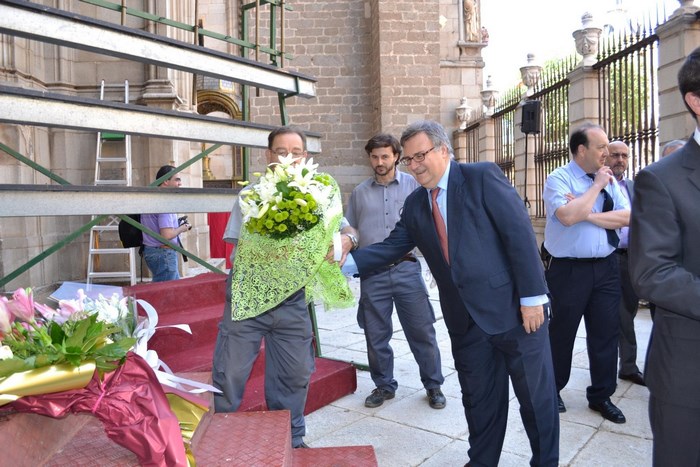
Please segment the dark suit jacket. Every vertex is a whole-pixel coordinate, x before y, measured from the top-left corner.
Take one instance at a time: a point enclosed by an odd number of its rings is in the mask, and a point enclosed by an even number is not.
[[[448,268],[442,254],[433,220],[427,190],[421,186],[406,199],[401,217],[395,228],[384,241],[355,251],[353,255],[361,275],[396,261],[416,246],[421,250],[438,284],[443,315],[450,332],[464,332],[469,322],[466,311],[483,331],[491,335],[502,333],[522,324],[519,298],[547,294],[547,288],[532,226],[522,200],[498,167],[492,163],[459,164],[451,161],[447,195],[447,223],[450,263]]]
[[[661,400],[688,407],[700,408],[700,367],[698,357],[700,353],[700,148],[692,137],[681,149],[642,170],[635,179],[635,197],[631,214],[630,269],[633,284],[639,296],[656,304],[652,339],[644,378],[653,395]]]

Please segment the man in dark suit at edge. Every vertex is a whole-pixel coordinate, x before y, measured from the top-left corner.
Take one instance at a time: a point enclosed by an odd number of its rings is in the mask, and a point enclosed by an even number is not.
[[[438,285],[443,316],[450,335],[469,431],[469,466],[497,466],[504,441],[508,412],[508,379],[509,375],[520,404],[520,411],[532,450],[531,466],[557,466],[559,454],[559,420],[548,335],[548,309],[547,288],[533,230],[522,200],[497,165],[490,163],[460,164],[453,161],[452,147],[443,126],[431,120],[412,123],[404,132],[401,141],[405,156],[400,160],[422,186],[407,197],[400,220],[388,238],[383,241],[352,252],[344,269],[348,274],[357,271],[361,275],[395,262],[416,246],[422,252]]]
[[[651,340],[646,363],[645,379],[650,392],[649,415],[653,438],[653,466],[700,466],[700,370],[700,218],[700,48],[696,48],[686,59],[678,74],[679,89],[686,105],[697,125],[693,135],[682,148],[642,170],[636,177],[630,229],[630,270],[633,284],[640,297],[656,304]]]

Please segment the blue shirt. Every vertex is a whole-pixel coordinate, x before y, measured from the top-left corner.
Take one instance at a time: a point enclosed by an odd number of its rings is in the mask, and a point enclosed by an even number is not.
[[[582,221],[568,227],[561,223],[555,214],[556,210],[568,202],[565,194],[570,193],[577,197],[581,196],[593,186],[593,181],[575,161],[571,161],[566,165],[553,171],[546,179],[543,196],[547,215],[545,231],[545,247],[553,257],[594,258],[608,257],[616,248],[608,243],[605,229],[587,221]],[[630,210],[630,205],[628,199],[622,192],[619,184],[613,179],[612,183],[608,185],[605,189],[612,198],[614,203],[613,210]],[[591,212],[602,212],[604,196],[599,193]]]

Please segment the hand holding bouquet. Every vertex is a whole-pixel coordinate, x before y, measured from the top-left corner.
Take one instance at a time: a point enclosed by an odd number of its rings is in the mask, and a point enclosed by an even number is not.
[[[334,233],[338,231],[342,215],[340,191],[335,180],[327,174],[319,173],[312,159],[298,160],[292,154],[279,157],[279,163],[272,163],[254,186],[240,193],[240,202],[243,226],[237,247],[232,280],[232,319],[241,320],[256,316],[278,305],[296,291],[305,288],[308,301],[315,298],[323,300],[327,308],[344,308],[354,304],[354,298],[345,278],[336,263],[332,265],[324,260]]]
[[[260,177],[259,182],[249,190],[242,192],[240,202],[244,225],[249,233],[256,233],[276,239],[290,238],[315,226],[322,218],[325,206],[329,200],[333,183],[331,177],[326,174],[317,173],[318,164],[314,164],[312,158],[296,162],[292,154],[279,157],[279,163],[270,164],[265,174]]]

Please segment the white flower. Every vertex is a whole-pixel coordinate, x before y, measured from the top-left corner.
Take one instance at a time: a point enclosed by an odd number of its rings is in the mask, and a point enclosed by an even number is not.
[[[98,321],[114,324],[125,318],[130,313],[127,305],[128,299],[126,298],[120,299],[119,295],[115,293],[107,300],[101,293],[96,300],[87,299],[87,302],[85,306],[85,311],[91,314],[97,314]]]
[[[10,359],[14,357],[13,353],[10,347],[6,345],[2,345],[4,346],[0,346],[0,360]]]

